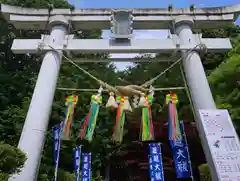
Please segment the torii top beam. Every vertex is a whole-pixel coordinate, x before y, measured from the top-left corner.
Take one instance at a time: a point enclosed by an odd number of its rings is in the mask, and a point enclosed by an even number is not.
[[[132,10],[133,14],[133,29],[169,29],[171,25],[174,18],[179,15],[183,15],[183,14],[192,16],[195,23],[195,28],[197,29],[220,28],[225,27],[229,24],[236,20],[240,12],[240,4],[236,5],[230,6],[211,8],[196,8],[192,11],[188,8],[173,8],[171,12],[166,8],[142,9],[127,9]],[[53,9],[49,15],[63,15],[68,17],[71,21],[74,28],[79,29],[91,29],[95,28],[100,29],[110,29],[110,16],[112,11],[117,9],[76,9],[72,11],[69,9]],[[39,9],[25,8],[1,4],[1,13],[6,20],[11,22],[16,28],[21,29],[35,29],[37,30],[46,28],[46,24],[48,21],[49,12],[48,9]]]

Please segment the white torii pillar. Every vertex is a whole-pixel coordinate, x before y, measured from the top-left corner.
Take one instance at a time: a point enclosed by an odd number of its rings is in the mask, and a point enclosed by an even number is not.
[[[206,158],[211,169],[211,174],[214,181],[218,181],[217,171],[214,164],[213,160],[208,143],[203,126],[203,125],[199,116],[199,109],[217,109],[211,92],[201,59],[198,52],[194,51],[194,50],[186,54],[185,50],[182,51],[184,58],[182,63],[187,83],[188,85],[195,112],[197,117],[196,123]],[[194,44],[195,39],[192,31],[192,27],[194,23],[192,17],[183,15],[176,18],[174,24],[175,22],[175,31],[179,38],[181,47],[182,46]]]
[[[25,122],[18,146],[27,156],[27,160],[20,174],[11,176],[8,181],[36,181],[38,172],[41,158],[41,153],[44,146],[45,138],[52,106],[58,75],[60,68],[62,56],[62,51],[48,51],[44,56],[38,77],[34,91]],[[65,35],[68,34],[68,21],[65,17],[60,15],[50,17],[49,25],[51,30],[50,37],[50,42],[51,46],[59,48],[64,46]]]

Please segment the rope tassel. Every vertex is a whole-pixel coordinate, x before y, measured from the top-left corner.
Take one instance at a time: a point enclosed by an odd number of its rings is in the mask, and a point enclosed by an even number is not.
[[[73,95],[71,96],[67,96],[66,98],[65,105],[67,106],[66,110],[65,119],[63,123],[63,126],[61,134],[61,139],[64,140],[69,140],[71,124],[73,119],[74,111],[76,105],[78,100],[78,96]]]
[[[154,133],[152,119],[152,112],[151,110],[152,98],[151,96],[147,96],[146,95],[145,100],[143,104],[147,106],[142,107],[142,111],[141,126],[142,126],[141,133],[142,136],[141,137],[142,141],[149,141],[154,139]]]
[[[107,102],[106,107],[107,108],[114,109],[118,108],[118,106],[114,97],[114,93],[112,92],[110,92],[110,96]]]
[[[80,139],[85,139],[89,141],[90,142],[92,141],[94,132],[96,125],[98,115],[99,111],[100,105],[102,102],[102,96],[100,95],[92,95],[91,100],[91,102],[90,109],[82,125],[82,127],[80,133]]]
[[[121,143],[123,138],[123,133],[125,120],[125,116],[124,105],[125,100],[123,96],[119,96],[118,98],[117,96],[117,102],[118,106],[117,110],[115,126],[114,125],[113,136],[112,134],[113,141],[118,142],[116,143]]]
[[[178,102],[177,95],[175,94],[168,94],[166,97],[166,104],[168,104],[168,117],[169,125],[168,123],[169,135],[169,140],[172,140],[174,145],[178,142],[176,141],[182,140],[182,137],[180,127],[180,122],[178,117],[178,113],[176,105]]]
[[[146,107],[148,107],[148,103],[145,96],[143,95],[141,95],[138,106],[141,108]]]
[[[127,96],[124,97],[124,101],[123,110],[126,112],[132,112],[132,110],[129,100]]]

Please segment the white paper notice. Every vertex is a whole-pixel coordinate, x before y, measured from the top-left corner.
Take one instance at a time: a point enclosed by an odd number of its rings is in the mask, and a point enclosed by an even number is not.
[[[213,160],[217,170],[219,179],[221,181],[240,181],[240,142],[233,125],[231,119],[227,110],[199,110],[200,115],[201,119],[210,149],[211,153],[213,156]]]

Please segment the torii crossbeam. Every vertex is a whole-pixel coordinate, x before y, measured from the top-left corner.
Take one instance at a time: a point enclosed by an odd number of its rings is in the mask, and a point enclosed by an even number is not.
[[[66,35],[64,44],[54,48],[57,50],[70,51],[74,53],[97,53],[101,52],[112,53],[164,53],[168,52],[170,53],[175,51],[176,49],[180,51],[193,49],[195,46],[197,50],[201,51],[199,50],[203,47],[197,47],[197,45],[204,44],[209,52],[222,52],[227,51],[232,48],[229,38],[202,38],[201,35],[194,35],[191,44],[185,45],[181,45],[179,37],[164,39],[140,39],[132,40],[125,42],[117,42],[113,40],[103,39],[80,39],[68,38]],[[46,38],[38,39],[25,39],[27,40],[19,39],[15,39],[12,46],[12,51],[17,54],[32,53],[37,53],[38,47],[40,42],[42,42],[44,46],[42,47],[42,51],[46,52],[52,50],[51,46],[52,46],[50,37],[48,35]],[[21,46],[24,44],[26,46]]]
[[[120,53],[156,53],[181,51],[184,56],[182,63],[196,114],[198,118],[196,121],[207,160],[210,167],[213,181],[224,180],[224,175],[219,171],[219,167],[214,160],[216,155],[212,150],[212,146],[209,138],[204,128],[203,122],[199,113],[200,110],[216,110],[216,106],[211,93],[198,51],[203,50],[197,45],[204,45],[205,49],[211,52],[219,52],[231,49],[231,44],[229,39],[214,38],[215,39],[202,38],[201,35],[193,34],[192,30],[226,27],[235,21],[240,11],[240,5],[212,8],[179,8],[167,9],[163,8],[159,9],[74,9],[76,10],[64,9],[34,9],[10,6],[1,4],[1,15],[18,29],[44,30],[47,24],[50,31],[50,35],[42,36],[42,39],[24,40],[17,39],[13,41],[12,49],[14,53],[36,53],[39,48],[45,53],[34,91],[32,99],[21,136],[18,147],[26,153],[28,158],[24,167],[19,175],[12,176],[8,181],[35,181],[37,176],[41,155],[46,133],[58,75],[61,63],[62,55],[63,51],[78,52],[97,52]],[[111,40],[85,40],[75,39],[69,33],[70,26],[76,29],[111,29],[112,35]],[[161,40],[131,40],[132,29],[171,29],[173,34],[170,38]],[[240,173],[236,173],[231,179],[235,181],[240,177]],[[236,135],[235,129],[231,129],[231,134]],[[226,124],[233,124],[230,122],[226,122]]]

